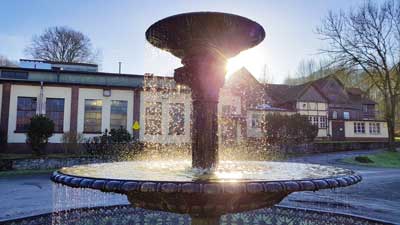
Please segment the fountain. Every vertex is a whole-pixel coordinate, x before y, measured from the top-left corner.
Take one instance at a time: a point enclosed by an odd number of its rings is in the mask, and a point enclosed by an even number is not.
[[[97,189],[106,192],[114,192],[126,195],[131,204],[140,208],[185,214],[190,214],[193,224],[219,224],[220,216],[229,213],[234,213],[269,207],[278,203],[289,194],[298,191],[313,191],[330,188],[344,187],[359,182],[362,178],[352,171],[333,167],[307,164],[268,162],[244,162],[218,161],[217,110],[219,90],[224,85],[225,67],[227,59],[236,55],[243,50],[250,48],[260,43],[265,37],[264,29],[257,23],[241,16],[223,13],[207,12],[196,12],[172,16],[154,23],[146,32],[146,38],[153,45],[169,52],[182,60],[183,67],[176,69],[174,78],[177,83],[188,85],[192,91],[193,106],[192,145],[192,161],[139,161],[96,164],[63,168],[53,173],[51,178],[54,182],[73,187]]]

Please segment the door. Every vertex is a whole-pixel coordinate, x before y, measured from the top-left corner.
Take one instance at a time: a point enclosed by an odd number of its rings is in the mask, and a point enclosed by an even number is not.
[[[345,130],[344,121],[332,121],[332,140],[337,141],[341,141],[345,140]]]

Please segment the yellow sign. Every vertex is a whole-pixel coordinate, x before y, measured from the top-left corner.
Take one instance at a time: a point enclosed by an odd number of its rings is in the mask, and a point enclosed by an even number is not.
[[[132,127],[133,130],[139,130],[140,129],[140,125],[139,125],[138,121],[135,121]]]

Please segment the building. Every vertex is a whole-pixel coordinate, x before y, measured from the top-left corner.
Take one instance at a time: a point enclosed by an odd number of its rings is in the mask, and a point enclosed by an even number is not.
[[[21,60],[21,67],[0,67],[0,139],[3,144],[0,152],[19,152],[30,151],[25,142],[30,116],[43,112],[55,122],[55,133],[50,139],[50,148],[60,144],[63,133],[70,132],[82,133],[87,138],[100,135],[103,131],[123,126],[136,138],[142,141],[166,144],[190,143],[191,92],[187,87],[176,84],[171,77],[160,77],[149,74],[139,75],[98,72],[98,68],[96,64],[71,63],[31,60]],[[318,137],[336,140],[387,140],[386,123],[375,119],[375,103],[364,96],[358,88],[346,89],[334,76],[298,86],[276,85],[265,85],[258,82],[244,67],[230,77],[221,91],[219,109],[219,142],[236,142],[260,137],[261,133],[258,125],[263,113],[298,113],[309,116],[311,122],[319,125]]]
[[[387,123],[376,118],[376,103],[370,99],[358,88],[346,88],[340,80],[334,74],[326,77],[300,85],[295,85],[265,84],[265,90],[266,94],[264,104],[270,107],[258,108],[250,108],[248,118],[251,117],[259,118],[260,110],[264,113],[271,113],[276,112],[290,114],[296,113],[308,116],[310,123],[317,125],[319,129],[317,138],[322,139],[336,141],[388,141],[388,134]]]

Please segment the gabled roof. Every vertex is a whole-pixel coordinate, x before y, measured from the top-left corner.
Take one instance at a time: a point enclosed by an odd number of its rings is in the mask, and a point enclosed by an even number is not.
[[[350,87],[346,88],[345,86],[339,78],[333,74],[327,76],[314,81],[312,81],[319,90],[323,93],[324,93],[324,88],[325,84],[330,80],[328,79],[335,79],[342,87],[347,95],[347,99],[340,99],[347,101],[348,104],[377,104],[377,103],[369,98],[364,91],[363,92],[360,88]]]
[[[377,104],[377,103],[366,96],[365,92],[364,92],[359,88],[346,88],[347,94],[348,92],[350,102],[354,103],[369,104]]]
[[[259,81],[244,67],[242,67],[242,68],[238,70],[231,75],[229,77],[226,81],[225,84],[227,86],[235,86],[235,85],[240,83],[244,83],[244,82],[251,85],[261,85]]]
[[[281,104],[289,102],[294,102],[298,100],[310,87],[314,87],[313,83],[309,82],[304,84],[298,85],[294,85],[272,84],[266,84],[265,87],[266,94],[276,101],[276,103]],[[326,97],[316,89],[322,97],[326,99]]]
[[[297,91],[291,88],[296,87],[294,86],[287,85],[281,84],[265,84],[265,89],[266,95],[273,99],[275,103],[279,104],[284,103],[288,101],[292,100],[293,96],[297,96]]]
[[[317,79],[318,80],[309,81],[309,83],[313,83],[318,89],[323,89],[323,88],[325,85],[329,80],[329,79],[333,79],[337,81],[344,89],[345,87],[345,86],[341,80],[337,78],[338,77],[333,74],[327,76]]]
[[[377,103],[367,97],[365,93],[361,89],[357,88],[345,88],[344,84],[334,75],[328,75],[328,76],[312,81],[299,85],[270,84],[266,84],[265,87],[266,94],[274,100],[275,100],[277,104],[281,104],[289,102],[295,102],[306,92],[308,88],[313,87],[318,91],[320,95],[324,98],[330,103],[338,103],[343,104],[344,102],[347,104],[375,104]],[[346,96],[340,99],[336,98],[333,99],[326,95],[325,86],[331,78],[338,82],[343,89]]]

